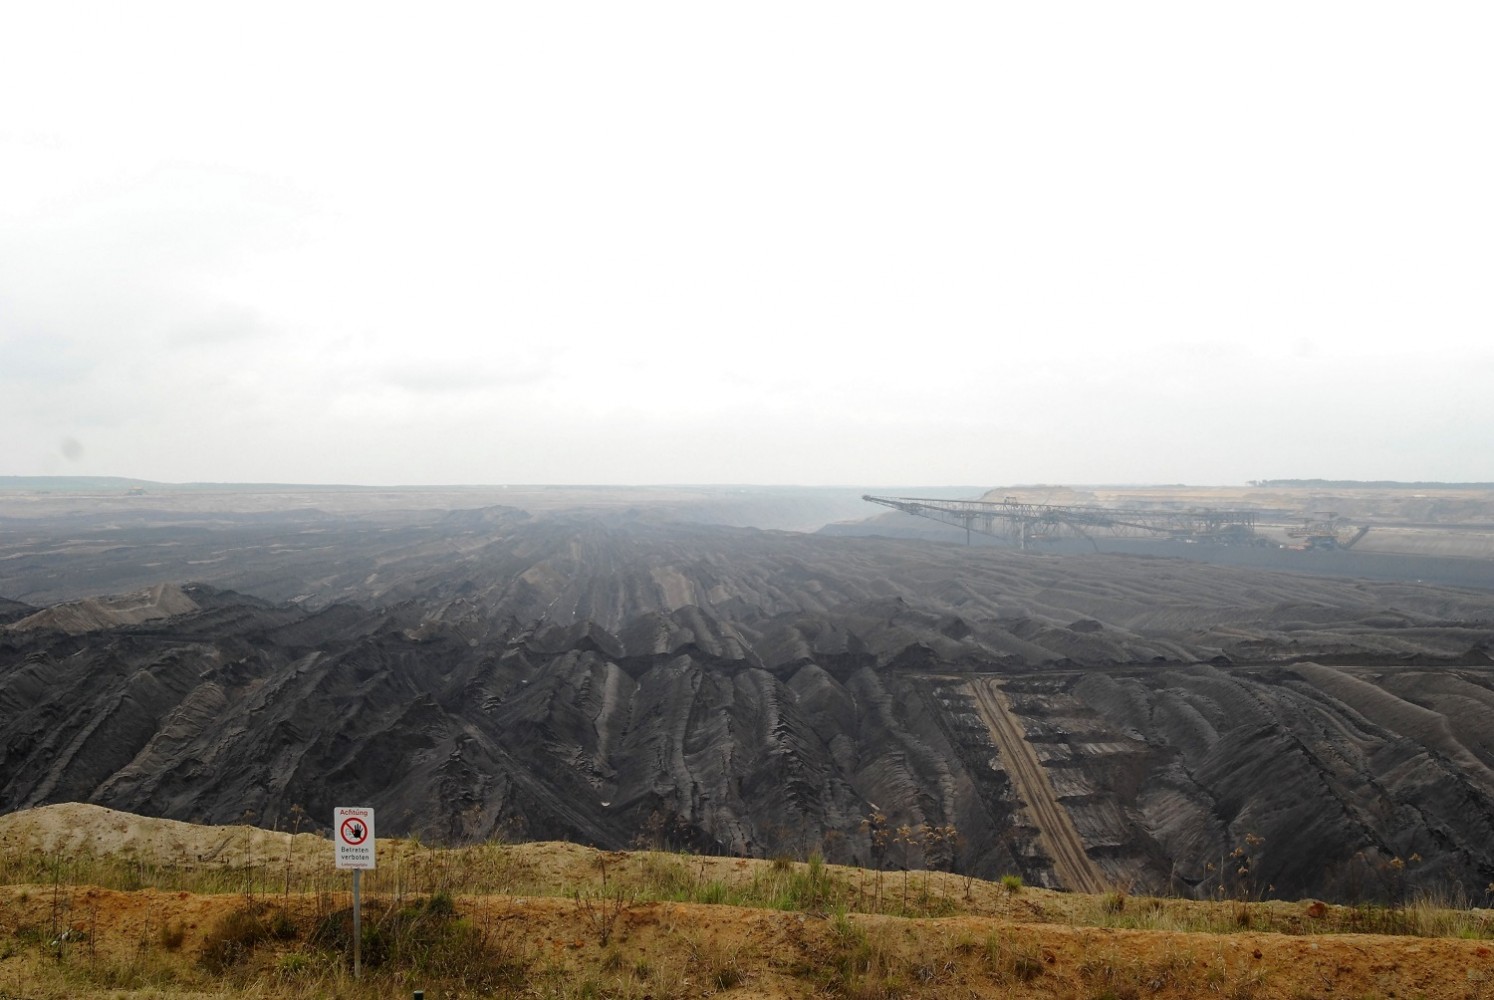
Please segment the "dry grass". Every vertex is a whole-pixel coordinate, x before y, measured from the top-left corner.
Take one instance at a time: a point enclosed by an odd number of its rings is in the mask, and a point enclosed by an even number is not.
[[[381,841],[379,869],[365,877],[364,982],[350,980],[351,925],[346,875],[331,870],[329,842],[283,838],[284,857],[252,844],[256,854],[204,862],[116,845],[110,854],[79,843],[74,853],[51,852],[18,837],[0,820],[0,996],[37,998],[404,997],[420,987],[431,997],[492,995],[534,998],[835,997],[1203,997],[1386,996],[1494,996],[1491,914],[1456,899],[1424,899],[1397,910],[1338,907],[1309,902],[1203,902],[1109,894],[1091,897],[920,872],[896,876],[788,859],[770,862],[641,851],[607,853],[565,844],[485,845],[442,851],[408,841]],[[221,842],[224,830],[202,830],[200,837]]]

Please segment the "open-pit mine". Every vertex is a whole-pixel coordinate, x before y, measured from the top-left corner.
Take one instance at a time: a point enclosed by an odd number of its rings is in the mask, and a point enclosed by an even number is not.
[[[446,494],[198,493],[6,491],[0,508],[0,812],[72,800],[191,822],[287,825],[296,806],[315,823],[350,801],[376,806],[381,831],[458,844],[495,837],[569,839],[614,849],[642,842],[758,857],[821,852],[832,862],[1022,876],[1029,883],[1091,892],[1115,885],[1156,893],[1386,899],[1419,887],[1452,887],[1481,900],[1494,875],[1494,594],[1477,499],[1458,495],[1462,519],[1437,534],[1437,513],[1406,490],[1326,498],[1261,487],[1257,507],[1305,509],[1331,502],[1373,528],[1349,551],[1302,551],[1280,538],[1239,558],[1182,539],[1169,548],[969,544],[959,527],[895,538],[903,512],[856,511],[861,492],[474,491]],[[1469,542],[1406,552],[1417,531]],[[816,534],[746,525],[817,521],[838,523]],[[1090,490],[1083,504],[1132,506]],[[1214,506],[1251,504],[1245,489]],[[1030,492],[1023,503],[1073,502]]]

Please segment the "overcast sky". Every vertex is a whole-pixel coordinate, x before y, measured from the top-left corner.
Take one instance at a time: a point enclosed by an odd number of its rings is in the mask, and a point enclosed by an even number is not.
[[[1237,483],[1265,477],[1494,480],[1494,4],[1480,3],[729,3],[247,4],[65,3],[7,3],[0,14],[0,475],[125,475],[159,480],[394,483]]]

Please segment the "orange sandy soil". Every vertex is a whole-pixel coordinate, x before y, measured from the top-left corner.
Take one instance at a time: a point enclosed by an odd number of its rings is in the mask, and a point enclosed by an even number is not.
[[[853,914],[845,919],[865,937],[865,968],[848,976],[835,973],[849,952],[844,924],[829,916],[698,904],[633,903],[620,912],[609,946],[601,946],[597,926],[574,899],[481,895],[456,898],[457,910],[498,944],[526,957],[532,982],[505,990],[508,995],[566,995],[567,984],[595,983],[622,996],[814,997],[819,996],[1016,997],[1393,997],[1456,998],[1494,996],[1494,949],[1480,941],[1360,935],[1211,934],[1122,930],[1020,922],[990,917],[906,918]],[[321,914],[347,900],[302,895],[262,897],[271,912],[282,908],[299,930],[298,939],[255,955],[243,980],[215,980],[197,965],[207,932],[222,916],[245,905],[245,897],[148,890],[125,892],[79,887],[54,892],[51,886],[10,886],[0,889],[0,936],[12,942],[0,964],[0,996],[219,996],[266,990],[263,996],[340,995],[340,988],[322,981],[299,993],[294,977],[275,976],[275,956],[300,947]],[[157,988],[109,986],[131,982],[122,970],[162,966],[178,969]],[[169,950],[162,942],[163,926],[183,929],[181,945]],[[413,984],[383,981],[377,992],[402,989]],[[734,969],[736,982],[721,986],[726,968]],[[72,932],[60,948],[51,942],[64,930]],[[14,945],[21,938],[36,942],[31,950]]]
[[[601,852],[571,844],[543,843],[441,850],[389,838],[379,841],[379,868],[365,879],[365,924],[376,923],[393,907],[422,904],[436,887],[450,886],[456,912],[507,971],[505,979],[431,981],[411,973],[411,963],[373,968],[353,984],[344,955],[312,942],[318,924],[349,905],[347,873],[332,871],[329,841],[243,827],[199,827],[68,803],[0,817],[0,1000],[288,997],[406,998],[422,987],[428,1000],[461,996],[659,1000],[690,997],[963,998],[1427,998],[1494,997],[1494,913],[1459,910],[1477,939],[1322,933],[1351,912],[1311,901],[1244,904],[1126,898],[1123,916],[1153,927],[1275,927],[1289,933],[1117,929],[1104,926],[1105,899],[1025,887],[1014,893],[994,884],[937,873],[876,873],[824,865],[824,876],[842,889],[850,914],[652,901],[683,885],[692,899],[706,886],[733,888],[806,874],[804,864],[646,852]],[[269,920],[283,913],[282,937],[257,944],[226,971],[211,971],[201,962],[209,937],[229,914],[249,909]],[[92,881],[123,878],[229,892],[101,889]],[[939,917],[909,918],[853,911],[894,909],[908,889]],[[254,896],[236,891],[257,872]],[[43,870],[60,872],[56,885],[37,876]]]

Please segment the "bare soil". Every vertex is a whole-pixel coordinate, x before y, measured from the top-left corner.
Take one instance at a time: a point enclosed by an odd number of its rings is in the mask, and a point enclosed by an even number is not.
[[[684,902],[656,898],[664,874],[685,872],[700,883],[759,880],[809,871],[804,864],[684,856],[641,851],[604,853],[566,844],[490,845],[483,856],[493,869],[408,841],[380,841],[380,866],[365,896],[366,919],[376,925],[401,907],[417,909],[443,888],[485,952],[504,957],[489,986],[423,978],[414,965],[373,967],[354,985],[344,955],[315,943],[317,930],[348,905],[346,874],[332,876],[316,891],[302,891],[306,881],[331,868],[331,846],[323,839],[141,819],[89,806],[63,805],[0,818],[0,851],[10,871],[39,854],[72,861],[128,858],[154,865],[233,865],[265,858],[291,859],[290,891],[206,892],[145,886],[130,891],[65,881],[0,885],[0,994],[9,998],[300,996],[407,996],[418,987],[435,996],[644,997],[1376,997],[1472,998],[1494,995],[1494,951],[1489,940],[1315,932],[1333,923],[1336,909],[1311,901],[1207,904],[1078,895],[963,881],[954,876],[914,872],[906,877],[928,897],[947,900],[948,917],[928,917]],[[1218,907],[1225,920],[1250,925],[1234,933],[1127,929],[1086,923],[1086,914],[1147,910],[1179,920],[1173,906]],[[208,969],[205,959],[229,920],[248,911],[280,923],[279,936],[257,943],[224,969]],[[835,868],[829,876],[893,895],[905,875]],[[507,878],[508,891],[461,891],[464,886]],[[1257,931],[1268,921],[1290,933]]]

